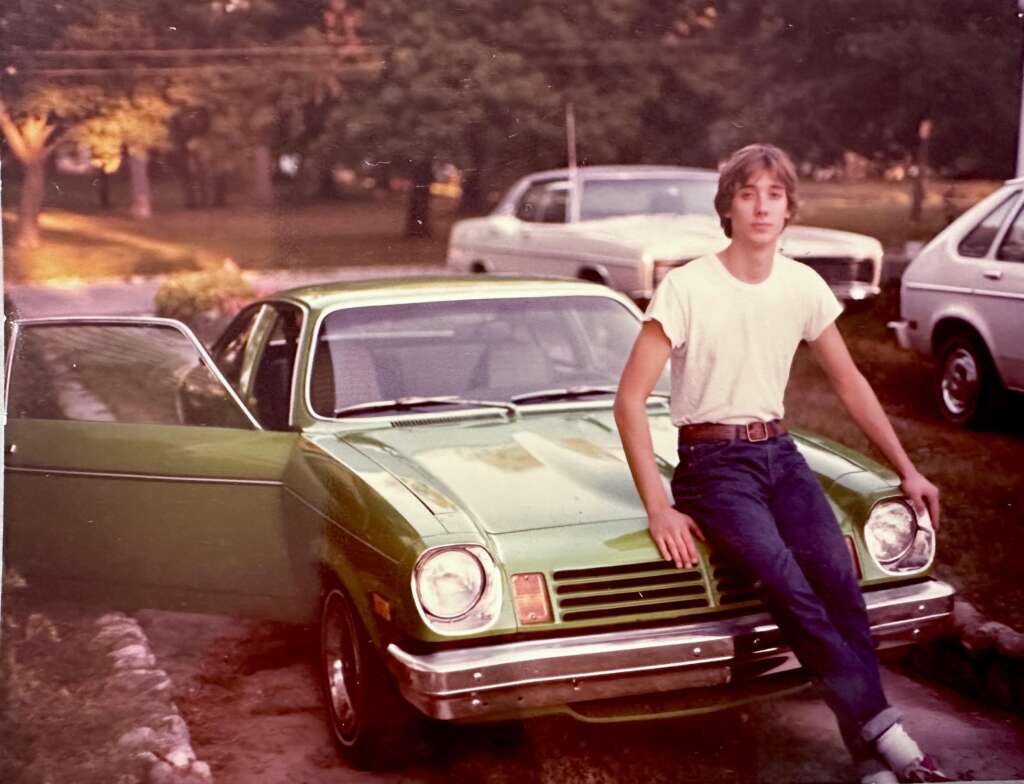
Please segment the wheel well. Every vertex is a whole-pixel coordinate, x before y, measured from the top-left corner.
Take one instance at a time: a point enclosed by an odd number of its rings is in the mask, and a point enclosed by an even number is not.
[[[489,271],[485,263],[479,260],[475,260],[470,266],[470,272],[475,274],[479,274],[486,273]]]
[[[988,349],[984,340],[975,328],[967,322],[954,318],[948,318],[940,321],[933,330],[931,348],[933,356],[938,357],[938,353],[946,342],[953,336],[960,335],[967,337],[973,340],[988,353]]]
[[[588,267],[586,267],[579,270],[577,274],[578,279],[604,285],[608,285],[608,281],[602,273],[595,269]]]

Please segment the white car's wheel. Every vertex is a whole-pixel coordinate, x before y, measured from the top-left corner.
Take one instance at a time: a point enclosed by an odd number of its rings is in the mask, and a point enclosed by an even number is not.
[[[962,334],[953,336],[945,341],[939,353],[939,362],[934,391],[940,413],[947,421],[959,425],[979,425],[991,414],[998,403],[999,383],[987,351],[975,338]]]

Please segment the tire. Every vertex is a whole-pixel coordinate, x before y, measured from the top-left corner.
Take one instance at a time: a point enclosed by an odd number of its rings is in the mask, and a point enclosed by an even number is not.
[[[951,337],[944,342],[938,354],[939,361],[934,383],[934,395],[940,414],[946,421],[959,426],[980,426],[992,417],[1000,402],[1000,383],[989,355],[980,341],[970,335],[960,334]]]
[[[318,663],[318,676],[324,696],[330,730],[341,756],[356,769],[377,770],[396,767],[407,761],[419,724],[414,710],[401,696],[370,641],[347,594],[336,583],[326,587],[322,598]]]

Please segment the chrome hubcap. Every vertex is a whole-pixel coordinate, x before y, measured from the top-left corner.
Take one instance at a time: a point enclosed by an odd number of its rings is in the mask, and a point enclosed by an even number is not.
[[[947,356],[941,379],[941,393],[944,406],[955,415],[962,415],[973,405],[979,393],[980,385],[980,376],[975,358],[967,349],[957,348]]]
[[[341,741],[347,743],[352,741],[356,735],[358,722],[353,697],[358,681],[358,661],[355,649],[354,626],[345,600],[338,591],[334,590],[326,597],[322,620],[322,660],[325,672],[330,709],[333,715],[335,729]]]

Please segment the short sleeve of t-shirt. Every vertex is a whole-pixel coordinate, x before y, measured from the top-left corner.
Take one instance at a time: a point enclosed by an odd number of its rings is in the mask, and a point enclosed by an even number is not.
[[[816,273],[807,277],[811,282],[811,295],[809,299],[810,305],[802,336],[804,340],[811,341],[816,340],[822,333],[843,311],[843,307],[825,281]]]
[[[680,295],[669,276],[664,279],[657,288],[644,314],[644,321],[656,320],[660,323],[664,332],[669,339],[673,349],[679,348],[686,342],[686,335],[684,311]]]

